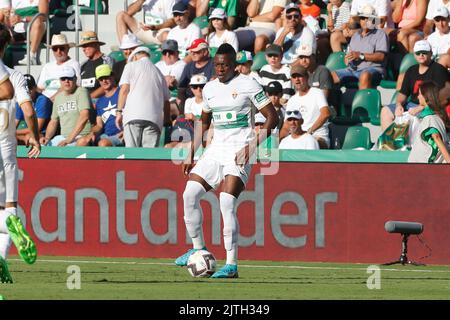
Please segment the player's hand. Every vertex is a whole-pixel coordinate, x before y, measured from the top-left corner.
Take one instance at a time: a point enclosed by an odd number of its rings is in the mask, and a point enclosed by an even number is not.
[[[186,160],[182,165],[182,171],[184,176],[187,177],[194,166],[193,162],[189,163]]]
[[[26,147],[30,147],[30,149],[27,154],[29,158],[36,158],[40,155],[41,151],[41,146],[39,142],[40,141],[38,141],[32,137],[31,137],[27,140],[26,145]]]

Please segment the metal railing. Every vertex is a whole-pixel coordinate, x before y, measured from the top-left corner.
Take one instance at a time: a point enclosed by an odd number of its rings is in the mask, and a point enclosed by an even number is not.
[[[36,14],[35,14],[30,22],[27,27],[27,35],[26,39],[27,49],[26,56],[27,54],[27,73],[30,74],[31,68],[30,43],[30,36],[31,28],[36,19],[41,16],[45,17],[46,21],[46,44],[47,42],[46,51],[46,61],[48,64],[49,60],[49,56],[50,34],[50,23],[49,16],[46,14],[42,13],[38,13]],[[38,54],[37,51],[36,54]]]
[[[124,0],[124,11],[126,12],[128,9],[128,0]]]

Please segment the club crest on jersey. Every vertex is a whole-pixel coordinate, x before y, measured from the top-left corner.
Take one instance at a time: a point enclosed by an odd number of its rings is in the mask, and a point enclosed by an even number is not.
[[[232,93],[232,98],[235,99],[236,99],[236,98],[238,95],[239,94],[235,91],[233,92]]]

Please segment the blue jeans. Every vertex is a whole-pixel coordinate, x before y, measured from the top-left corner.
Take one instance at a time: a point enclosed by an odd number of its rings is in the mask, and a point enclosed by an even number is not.
[[[404,110],[404,111],[408,111],[409,109],[414,108],[418,106],[419,105],[412,102],[407,102],[406,105],[403,106]],[[396,103],[393,103],[388,105],[387,106],[395,116]]]
[[[339,79],[341,84],[344,85],[350,82],[358,82],[361,75],[364,71],[366,71],[370,73],[372,77],[372,87],[374,87],[378,86],[380,82],[384,77],[383,73],[381,72],[377,69],[372,67],[359,70],[355,70],[349,67],[348,68],[336,70],[335,72]]]

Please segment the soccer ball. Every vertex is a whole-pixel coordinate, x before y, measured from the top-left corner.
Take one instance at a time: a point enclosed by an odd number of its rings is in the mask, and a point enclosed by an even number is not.
[[[216,260],[213,254],[206,250],[198,250],[191,254],[188,260],[187,267],[190,274],[194,277],[209,277],[215,272],[216,268]]]

